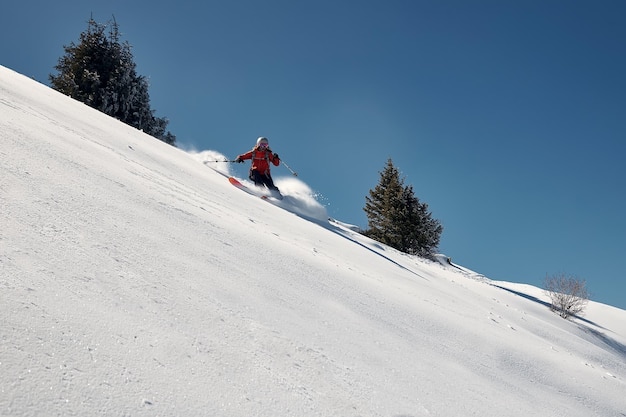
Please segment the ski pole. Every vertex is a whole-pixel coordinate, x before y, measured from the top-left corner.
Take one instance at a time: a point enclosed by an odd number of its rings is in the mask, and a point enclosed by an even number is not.
[[[229,160],[223,159],[225,160],[206,160],[202,162],[207,163],[212,162],[217,163],[224,162],[233,163],[237,161],[233,160]]]
[[[285,162],[281,159],[282,164],[295,176],[299,175],[291,169]]]

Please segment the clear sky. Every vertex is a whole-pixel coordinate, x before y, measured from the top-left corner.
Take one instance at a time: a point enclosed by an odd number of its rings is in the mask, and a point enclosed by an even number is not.
[[[541,285],[546,275],[562,273],[586,279],[593,299],[626,309],[626,278],[622,264],[626,250],[626,61],[626,2],[565,0],[473,1],[468,0],[344,1],[116,1],[27,1],[6,3],[0,16],[0,64],[47,84],[64,46],[77,41],[91,15],[102,24],[115,15],[124,41],[131,43],[139,74],[149,77],[151,102],[157,116],[167,117],[181,149],[215,150],[231,157],[250,149],[258,135],[267,136],[273,148],[321,198],[331,217],[366,228],[365,197],[390,157],[417,194],[444,226],[440,249],[457,263],[495,279]],[[275,178],[291,174],[281,166],[273,171]]]

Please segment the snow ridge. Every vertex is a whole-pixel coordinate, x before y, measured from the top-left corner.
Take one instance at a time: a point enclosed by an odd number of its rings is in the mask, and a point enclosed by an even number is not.
[[[187,416],[453,416],[624,416],[626,311],[590,301],[586,316],[567,321],[550,312],[540,288],[489,279],[457,265],[414,258],[366,238],[344,221],[328,220],[323,206],[303,181],[277,177],[278,185],[297,202],[280,208],[233,188],[220,174],[206,167],[207,153],[190,153],[171,147],[10,70],[0,66],[0,318],[0,416],[78,415]]]

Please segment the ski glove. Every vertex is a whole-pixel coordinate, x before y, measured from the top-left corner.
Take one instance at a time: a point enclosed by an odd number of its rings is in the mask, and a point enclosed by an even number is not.
[[[273,156],[275,159],[280,159],[277,153],[274,153]]]
[[[236,163],[242,163],[245,161],[240,157],[238,156],[235,160]]]

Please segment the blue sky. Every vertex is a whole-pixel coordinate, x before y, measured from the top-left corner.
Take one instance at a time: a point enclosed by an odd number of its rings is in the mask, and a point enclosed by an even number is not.
[[[215,150],[231,157],[248,150],[259,135],[267,136],[273,148],[321,198],[332,218],[367,227],[363,208],[368,191],[375,186],[388,158],[392,159],[421,201],[428,203],[433,215],[444,227],[440,249],[457,263],[495,279],[541,285],[546,275],[564,273],[585,279],[593,299],[626,309],[626,278],[621,263],[626,252],[626,163],[626,2],[620,1],[537,0],[511,1],[207,1],[203,2],[117,1],[27,1],[5,4],[0,19],[0,64],[47,84],[65,44],[77,41],[90,16],[103,23],[115,15],[125,41],[131,43],[139,74],[149,77],[151,102],[158,116],[169,118],[169,127],[183,149]],[[281,166],[272,171],[277,178],[291,174]]]

